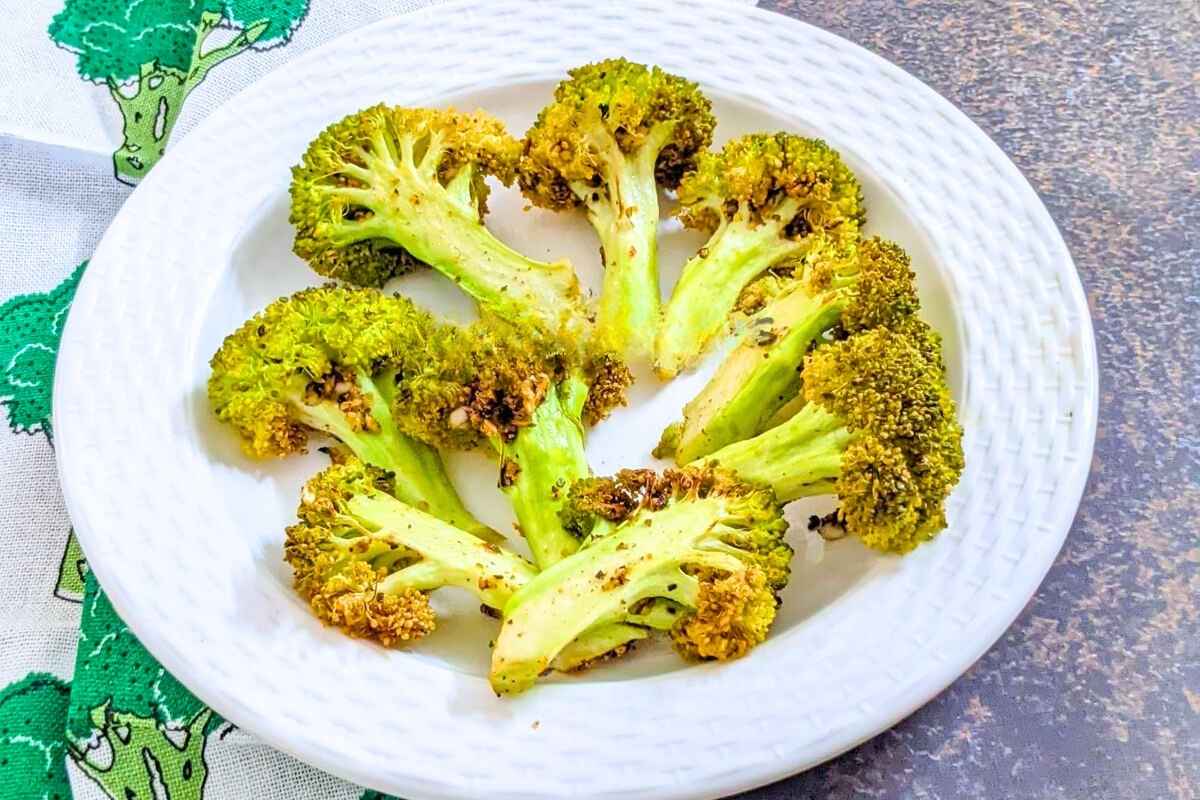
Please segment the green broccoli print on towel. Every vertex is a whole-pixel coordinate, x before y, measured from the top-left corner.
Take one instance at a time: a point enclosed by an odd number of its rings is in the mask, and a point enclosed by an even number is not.
[[[49,292],[21,295],[10,299],[0,306],[0,366],[3,370],[3,382],[0,386],[0,403],[6,410],[9,425],[14,433],[43,433],[51,437],[51,402],[54,368],[64,324],[79,281],[87,264],[85,260],[61,283]]]
[[[66,715],[70,690],[68,684],[51,674],[31,673],[24,678],[0,690],[0,789],[7,800],[70,800],[71,794],[66,769],[62,722]]]
[[[209,769],[204,759],[206,739],[223,722],[159,664],[120,619],[92,575],[88,576],[84,600],[79,643],[67,717],[67,733],[71,756],[82,772],[95,782],[114,800],[152,800],[163,795],[173,800],[200,800]],[[159,786],[166,794],[155,793]]]
[[[251,48],[273,47],[287,43],[307,12],[308,0],[68,0],[49,26],[49,36],[59,46],[77,55],[77,69],[81,79],[105,85],[122,115],[123,141],[112,157],[116,179],[136,185],[161,157],[187,96],[218,64]]]
[[[4,407],[10,429],[15,433],[44,434],[52,443],[51,406],[54,368],[64,324],[78,284],[87,265],[86,261],[75,268],[69,276],[49,292],[20,295],[0,304],[0,369],[4,370],[0,389],[0,404]],[[72,530],[68,532],[55,592],[62,599],[77,602],[83,597],[86,563]]]
[[[152,800],[163,795],[174,800],[200,800],[208,771],[203,758],[206,737],[221,721],[160,666],[123,624],[87,569],[75,535],[69,533],[55,593],[64,599],[84,600],[74,682],[70,685],[51,675],[36,672],[0,691],[0,765],[5,793],[13,785],[30,798],[70,800],[65,760],[68,754],[83,773],[98,784],[113,800]],[[52,441],[51,406],[55,362],[66,317],[87,263],[82,263],[52,291],[15,296],[0,306],[0,400],[13,433],[45,436]],[[166,790],[165,795],[155,793],[156,786]]]

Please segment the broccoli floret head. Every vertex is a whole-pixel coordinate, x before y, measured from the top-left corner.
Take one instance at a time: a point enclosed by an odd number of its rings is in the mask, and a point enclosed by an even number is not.
[[[523,336],[506,326],[483,321],[467,327],[440,324],[426,339],[421,367],[398,377],[395,414],[401,429],[443,448],[469,449],[493,439],[510,442],[520,427],[529,425],[535,410],[560,374],[565,355],[555,340],[529,333]]]
[[[841,313],[840,325],[846,332],[853,333],[877,327],[893,327],[915,316],[919,308],[919,298],[916,291],[915,277],[908,254],[897,244],[877,237],[861,241],[857,247],[857,259],[852,268],[846,269],[843,262],[833,259],[816,262],[811,278],[814,288],[819,289],[822,285],[851,287],[850,299]]]
[[[582,375],[587,387],[587,395],[583,408],[583,419],[588,425],[593,425],[607,418],[613,410],[627,404],[627,391],[633,382],[633,376],[625,361],[612,351],[597,349],[593,349],[584,353]]]
[[[380,427],[363,388],[363,381],[383,368],[400,363],[410,351],[405,345],[406,334],[396,326],[396,318],[424,318],[428,316],[407,300],[369,291],[328,285],[303,291],[275,301],[228,336],[211,360],[208,396],[218,419],[233,426],[241,434],[246,452],[259,457],[284,455],[304,451],[311,428],[327,429],[315,416],[336,415],[346,430],[376,432]]]
[[[701,93],[697,84],[664,71],[618,58],[601,61],[571,70],[569,79],[556,86],[554,101],[543,109],[527,134],[520,169],[520,184],[532,203],[555,210],[584,204],[591,192],[606,194],[608,178],[617,168],[611,161],[616,155],[632,155],[648,145],[654,150],[652,165],[657,182],[674,189],[684,173],[694,165],[697,155],[710,145],[715,124],[710,101]]]
[[[694,611],[680,619],[670,630],[670,637],[677,652],[691,660],[727,660],[743,656],[748,650],[765,640],[775,617],[778,603],[774,594],[767,590],[765,575],[762,571],[752,568],[742,573],[698,574],[700,586]]]
[[[818,231],[839,242],[853,242],[866,218],[860,185],[838,153],[823,141],[780,132],[773,134],[751,134],[729,141],[720,152],[701,153],[695,170],[684,177],[679,186],[680,218],[686,226],[713,233],[725,222],[736,220],[755,225],[771,220],[781,223],[784,237],[800,240]]]
[[[936,373],[942,376],[943,384],[946,380],[946,369],[941,336],[936,330],[919,318],[916,314],[892,319],[886,326],[892,333],[902,338],[911,346],[916,349]]]
[[[493,318],[462,327],[447,324],[433,327],[425,339],[419,365],[397,377],[395,415],[400,428],[411,435],[441,447],[470,449],[485,443],[499,444],[512,442],[520,430],[533,424],[535,412],[551,391],[570,376],[578,376],[586,382],[585,416],[589,422],[601,420],[612,408],[625,403],[625,390],[631,380],[629,370],[619,358],[607,352],[589,352],[566,340],[511,326]]]
[[[380,287],[391,279],[428,266],[413,257],[407,250],[383,239],[356,242],[339,248],[326,247],[307,250],[306,259],[314,271],[320,275],[357,286]],[[306,245],[297,244],[297,253],[301,252]]]
[[[846,449],[837,487],[847,528],[860,536],[867,545],[883,550],[905,553],[946,527],[944,503],[963,470],[962,435],[940,361],[931,361],[926,352],[927,342],[884,328],[878,328],[816,350],[805,364],[804,397],[835,413],[857,437]],[[910,331],[927,331],[929,326],[909,322]]]
[[[506,184],[511,183],[520,154],[520,143],[507,133],[502,123],[485,113],[375,105],[351,115],[327,128],[311,143],[292,175],[290,220],[296,227],[294,250],[321,275],[375,287],[423,262],[391,237],[392,231],[380,222],[388,207],[387,190],[394,187],[387,178],[400,167],[414,166],[425,180],[453,188],[456,199],[481,221],[486,208],[487,187],[484,178],[491,174]]]
[[[375,535],[364,527],[346,510],[347,501],[354,495],[393,491],[389,473],[352,461],[319,474],[305,486],[299,513],[301,521],[287,529],[284,557],[294,570],[294,585],[319,619],[353,636],[374,639],[387,646],[419,639],[435,630],[435,617],[425,593],[408,586],[388,587],[387,578],[420,558],[390,538]]]
[[[573,524],[584,525],[588,516],[606,522],[595,526],[580,550],[543,571],[510,599],[493,655],[491,682],[498,693],[509,693],[526,689],[563,649],[589,631],[605,630],[609,625],[632,625],[669,630],[676,649],[689,658],[724,659],[740,656],[764,639],[777,607],[776,592],[786,584],[791,551],[784,539],[787,524],[772,492],[746,483],[726,472],[705,467],[655,473],[648,470],[626,470],[611,478],[586,480],[573,485],[564,514]]]

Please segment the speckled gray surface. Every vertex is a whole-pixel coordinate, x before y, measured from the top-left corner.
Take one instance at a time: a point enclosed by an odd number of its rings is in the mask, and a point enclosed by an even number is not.
[[[853,751],[805,774],[743,796],[757,800],[792,798],[964,798],[1193,800],[1200,796],[1200,348],[1200,2],[1193,0],[1004,1],[810,2],[805,0],[765,0],[760,4],[839,34],[897,63],[955,103],[1001,145],[1037,189],[1063,232],[1080,272],[1094,318],[1101,365],[1101,414],[1096,452],[1086,493],[1066,546],[1039,591],[1011,629],[965,676],[908,720]]]

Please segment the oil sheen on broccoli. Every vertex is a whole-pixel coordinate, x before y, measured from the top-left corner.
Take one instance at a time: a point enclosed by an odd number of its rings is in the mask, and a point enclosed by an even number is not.
[[[533,204],[555,210],[582,208],[600,238],[605,271],[597,321],[600,340],[608,348],[629,357],[650,355],[660,313],[656,236],[659,219],[658,188],[676,189],[684,172],[692,168],[698,154],[710,145],[715,124],[710,102],[693,82],[658,69],[617,58],[572,69],[568,78],[557,86],[553,102],[543,109],[526,136],[519,171],[520,185]]]
[[[485,320],[466,327],[447,324],[427,327],[415,359],[417,363],[397,380],[393,411],[401,430],[440,448],[471,449],[482,446],[494,451],[500,459],[499,484],[511,498],[519,527],[541,569],[577,550],[579,540],[564,528],[558,515],[571,482],[590,474],[584,452],[585,426],[603,418],[613,406],[623,404],[630,375],[623,362],[610,354],[592,352],[576,343],[513,327],[497,320]]]
[[[711,233],[709,240],[685,266],[667,305],[655,344],[655,366],[661,377],[671,377],[692,364],[724,328],[728,316],[746,285],[774,264],[825,248],[848,244],[857,240],[864,215],[859,182],[834,150],[822,141],[786,133],[746,135],[728,142],[719,153],[705,152],[699,156],[697,168],[683,178],[679,186],[680,218],[686,226]]]
[[[509,320],[553,331],[581,325],[584,317],[576,274],[567,262],[543,263],[530,259],[497,239],[483,224],[488,188],[484,178],[490,175],[507,184],[513,181],[522,145],[488,114],[377,105],[349,116],[325,129],[309,146],[300,164],[292,169],[290,220],[296,228],[294,250],[322,275],[374,287],[417,264],[427,264],[453,280],[486,311]]]
[[[244,451],[255,457],[284,456],[305,451],[311,430],[333,435],[361,460],[395,473],[397,497],[465,530],[492,539],[498,535],[468,513],[445,472],[439,454],[429,446],[398,431],[391,410],[395,378],[413,356],[412,328],[396,325],[397,319],[430,318],[405,299],[385,295],[373,290],[328,286],[305,290],[273,302],[227,337],[212,359],[207,395],[218,419],[234,427],[242,437]]]
[[[751,318],[735,348],[726,356],[702,391],[684,407],[683,422],[669,429],[655,454],[662,456],[673,450],[677,464],[687,464],[726,445],[752,437],[768,427],[782,407],[800,392],[802,363],[806,354],[826,336],[842,336],[882,325],[893,325],[917,312],[919,302],[909,258],[899,246],[876,238],[817,252],[795,265],[788,283],[773,287],[777,294]]]
[[[537,571],[524,559],[398,500],[392,474],[351,458],[320,473],[305,484],[298,512],[300,522],[288,528],[284,558],[293,568],[295,585],[319,619],[354,636],[375,639],[386,647],[412,641],[431,633],[436,623],[427,594],[442,587],[457,587],[472,592],[484,606],[496,610],[503,608],[515,590],[532,579]]]
[[[946,383],[938,336],[919,319],[910,316],[894,327],[877,327],[819,347],[807,357],[803,369],[803,404],[789,420],[752,438],[725,446],[702,460],[732,471],[747,481],[772,488],[781,501],[836,492],[840,503],[839,516],[847,531],[877,550],[903,554],[939,533],[946,525],[944,503],[963,470],[962,433]]]
[[[576,522],[594,516],[603,520],[579,551],[544,570],[511,597],[504,610],[504,620],[493,653],[490,681],[496,693],[509,694],[526,690],[569,647],[591,631],[613,631],[612,643],[630,628],[666,629],[679,653],[690,659],[729,659],[739,657],[764,640],[777,611],[777,592],[786,584],[791,551],[783,539],[787,524],[772,491],[755,487],[719,470],[690,468],[657,474],[647,470],[625,470],[612,479],[590,479],[574,487],[567,516]]]

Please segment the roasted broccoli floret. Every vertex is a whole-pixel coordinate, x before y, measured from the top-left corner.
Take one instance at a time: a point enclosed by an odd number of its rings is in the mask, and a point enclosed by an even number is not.
[[[704,458],[703,462],[736,472],[744,481],[771,487],[781,501],[836,492],[847,531],[875,549],[903,554],[935,535],[946,526],[944,503],[963,470],[962,433],[947,386],[936,333],[915,317],[907,317],[895,328],[877,327],[819,347],[806,358],[803,368],[803,406],[787,421],[752,438],[729,445]]]
[[[589,474],[584,451],[584,427],[604,417],[613,406],[623,403],[630,375],[622,360],[605,353],[593,354],[568,341],[513,327],[496,320],[485,320],[466,327],[445,324],[429,328],[414,366],[397,379],[394,412],[401,430],[438,447],[469,449],[482,446],[494,451],[500,459],[499,484],[511,498],[520,528],[541,569],[576,550],[579,540],[564,529],[558,514],[570,483]]]
[[[485,606],[498,614],[512,594],[537,575],[533,564],[497,545],[486,542],[395,499],[394,476],[340,451],[337,463],[312,478],[303,489],[297,524],[288,527],[284,551],[285,559],[293,568],[295,586],[320,619],[355,636],[374,639],[386,646],[415,640],[433,631],[436,622],[427,595],[438,588],[456,586],[474,593]],[[583,634],[553,666],[565,670],[581,668],[587,662],[625,652],[630,643],[647,635],[644,626],[612,625]]]
[[[504,621],[494,648],[490,680],[495,691],[505,694],[523,691],[582,635],[607,630],[611,635],[598,641],[621,647],[619,639],[629,628],[668,629],[676,649],[688,659],[735,659],[765,639],[778,605],[776,593],[786,584],[791,550],[783,539],[787,524],[772,493],[745,483],[725,472],[703,468],[667,471],[660,475],[647,470],[627,470],[610,479],[592,479],[577,485],[571,492],[572,520],[597,515],[609,523],[596,529],[579,551],[546,569],[512,596],[504,610]]]
[[[255,457],[284,456],[305,451],[311,430],[323,431],[339,440],[361,460],[396,474],[397,498],[475,534],[494,539],[499,535],[472,517],[453,488],[436,450],[397,431],[391,410],[395,378],[415,354],[414,336],[423,329],[414,320],[432,324],[431,318],[407,300],[371,290],[330,286],[308,289],[274,302],[227,337],[212,359],[207,395],[218,419],[233,426],[242,437],[244,451]]]
[[[787,259],[852,243],[857,239],[864,216],[859,183],[835,151],[822,141],[785,133],[748,135],[728,142],[719,153],[701,153],[696,170],[686,175],[679,186],[680,216],[685,225],[711,233],[710,239],[685,266],[667,305],[655,344],[656,370],[666,378],[691,365],[721,331],[745,286],[767,269]]]
[[[352,635],[375,639],[386,646],[418,639],[434,630],[435,620],[426,595],[437,588],[453,586],[469,590],[488,608],[501,610],[514,592],[537,574],[533,566],[522,558],[396,499],[396,488],[391,473],[352,459],[327,468],[305,484],[298,512],[299,522],[286,530],[285,559],[293,568],[295,586],[321,620]]]
[[[751,318],[737,345],[717,369],[703,390],[685,407],[682,424],[667,433],[655,454],[662,456],[672,449],[677,463],[687,464],[731,443],[744,440],[765,430],[779,410],[800,391],[802,361],[811,348],[828,336],[840,337],[881,325],[892,326],[919,310],[919,301],[908,256],[896,245],[877,238],[819,253],[798,267],[788,286]]]
[[[520,185],[533,204],[555,210],[583,208],[600,239],[605,270],[597,323],[601,343],[626,357],[650,355],[659,318],[660,300],[656,254],[656,233],[659,220],[658,187],[676,189],[684,172],[693,167],[698,153],[710,145],[715,124],[710,103],[695,83],[658,69],[620,59],[610,59],[571,70],[569,79],[557,85],[553,102],[542,110],[526,137],[519,171]]]
[[[447,276],[478,301],[482,309],[514,322],[530,324],[552,331],[581,325],[584,317],[576,274],[567,262],[535,262],[498,240],[483,224],[487,192],[486,176],[491,175],[508,184],[513,180],[521,146],[498,121],[482,112],[474,113],[377,105],[349,116],[325,129],[309,146],[300,164],[293,169],[290,218],[296,229],[294,250],[322,275],[376,287],[415,264],[427,264]]]

